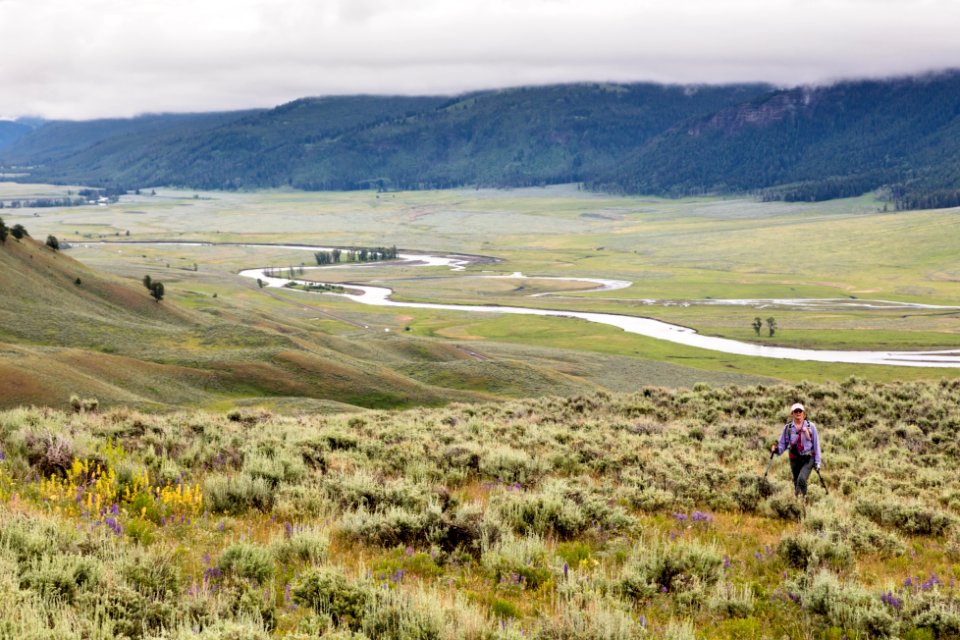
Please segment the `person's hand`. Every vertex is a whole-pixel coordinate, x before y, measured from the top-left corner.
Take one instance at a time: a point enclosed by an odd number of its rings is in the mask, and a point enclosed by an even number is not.
[[[815,466],[815,470],[819,473],[820,469],[821,469],[821,465],[820,464],[816,464]]]
[[[777,447],[777,443],[773,443],[770,448],[771,453],[777,452],[776,451]]]

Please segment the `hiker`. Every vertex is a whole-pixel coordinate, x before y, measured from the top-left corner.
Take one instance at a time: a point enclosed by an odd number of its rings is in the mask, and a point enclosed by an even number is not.
[[[804,405],[795,402],[790,409],[792,420],[785,425],[779,441],[771,446],[771,454],[781,455],[785,451],[789,451],[789,456],[794,482],[795,495],[806,497],[808,485],[808,478],[815,468],[819,474],[821,464],[821,453],[819,439],[815,425],[807,420]]]

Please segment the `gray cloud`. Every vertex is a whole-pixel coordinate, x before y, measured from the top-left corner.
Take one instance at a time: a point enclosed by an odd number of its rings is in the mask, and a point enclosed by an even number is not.
[[[0,114],[76,118],[128,115],[151,111],[188,111],[270,106],[302,96],[353,93],[453,93],[479,88],[589,80],[701,83],[765,81],[788,85],[827,81],[847,77],[891,75],[960,66],[960,43],[951,31],[960,21],[960,4],[943,0],[525,0],[176,0],[0,0]]]

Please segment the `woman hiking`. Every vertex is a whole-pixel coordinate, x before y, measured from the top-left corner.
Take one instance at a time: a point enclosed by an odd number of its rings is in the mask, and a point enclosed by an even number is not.
[[[779,441],[771,446],[771,454],[781,455],[785,451],[789,451],[789,456],[794,483],[795,495],[805,498],[807,493],[809,476],[815,468],[819,474],[821,463],[821,453],[819,439],[815,425],[807,420],[804,405],[795,402],[790,409],[792,420],[785,425]]]

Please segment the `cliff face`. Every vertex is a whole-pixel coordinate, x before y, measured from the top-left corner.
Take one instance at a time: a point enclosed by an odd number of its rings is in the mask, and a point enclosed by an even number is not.
[[[808,111],[815,105],[820,91],[815,89],[803,88],[774,94],[761,101],[742,104],[719,111],[707,119],[691,124],[686,130],[687,136],[698,137],[709,130],[718,130],[730,135],[750,126],[763,127],[795,117],[801,112]]]

